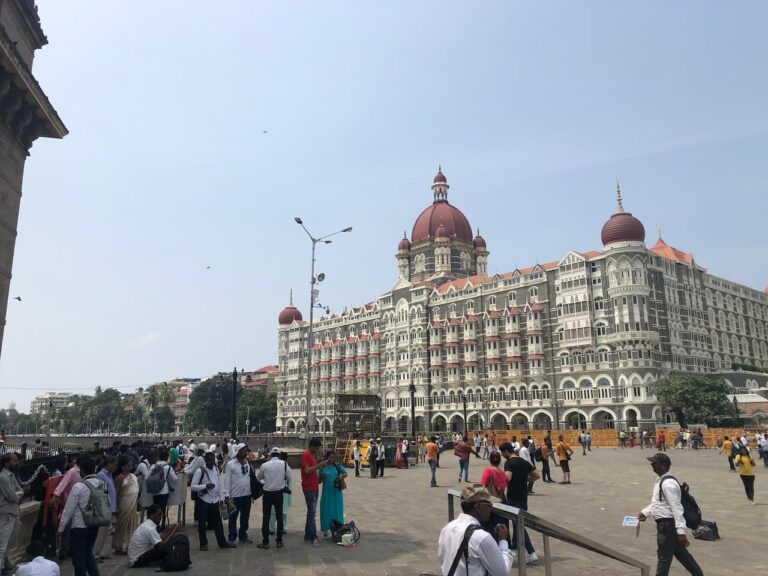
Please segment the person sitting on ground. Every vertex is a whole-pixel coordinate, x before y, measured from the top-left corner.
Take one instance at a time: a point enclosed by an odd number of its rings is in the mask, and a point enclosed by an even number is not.
[[[495,530],[499,540],[497,544],[490,534],[481,528],[481,524],[489,520],[492,510],[491,495],[483,488],[468,486],[462,491],[461,500],[462,513],[441,530],[438,543],[438,558],[440,562],[442,575],[456,574],[474,576],[484,574],[491,576],[510,576],[513,565],[513,559],[509,552],[508,538],[509,534],[508,528],[502,524],[496,525]],[[467,539],[467,558],[463,552],[463,542]]]
[[[127,550],[128,566],[133,568],[146,567],[153,563],[160,563],[168,554],[168,542],[175,536],[184,530],[181,526],[175,525],[166,530],[162,535],[158,531],[158,526],[164,516],[161,508],[153,504],[147,508],[147,519],[133,531]]]

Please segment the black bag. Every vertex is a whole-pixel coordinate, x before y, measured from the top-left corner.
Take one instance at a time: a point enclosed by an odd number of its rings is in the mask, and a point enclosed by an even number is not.
[[[716,523],[702,520],[699,528],[693,531],[693,536],[694,538],[706,541],[714,541],[720,539],[718,527]]]
[[[535,461],[540,462],[542,462],[542,452],[540,447],[537,447],[534,452],[534,457]]]
[[[259,499],[263,494],[263,485],[256,477],[253,467],[249,465],[250,469],[249,480],[250,478],[251,495],[253,500]]]
[[[189,539],[183,534],[176,534],[167,544],[168,551],[161,563],[161,567],[162,571],[171,572],[186,571],[192,563],[190,557],[190,546]]]
[[[332,538],[335,543],[342,543],[342,537],[346,534],[351,534],[352,536],[351,542],[356,543],[360,538],[360,532],[356,527],[354,521],[344,524],[333,518],[330,526]]]
[[[660,486],[660,494],[659,499],[663,499],[663,480],[672,479],[679,484],[681,491],[681,502],[683,509],[683,514],[686,522],[686,526],[692,530],[696,530],[702,524],[702,516],[701,511],[693,496],[690,493],[688,483],[681,483],[673,476],[668,476],[663,479]]]

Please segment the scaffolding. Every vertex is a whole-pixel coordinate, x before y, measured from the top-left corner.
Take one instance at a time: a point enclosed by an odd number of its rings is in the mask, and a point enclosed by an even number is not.
[[[381,434],[382,427],[381,400],[377,394],[337,394],[334,398],[334,433],[337,438],[352,438],[364,436],[376,436]]]

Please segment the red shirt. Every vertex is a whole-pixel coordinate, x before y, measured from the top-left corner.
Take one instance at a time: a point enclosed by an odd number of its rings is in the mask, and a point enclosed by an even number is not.
[[[313,471],[312,473],[305,473],[305,468],[315,466],[317,462],[315,458],[309,450],[305,450],[301,456],[301,469],[302,489],[306,491],[315,491],[319,490],[319,483],[317,471]]]

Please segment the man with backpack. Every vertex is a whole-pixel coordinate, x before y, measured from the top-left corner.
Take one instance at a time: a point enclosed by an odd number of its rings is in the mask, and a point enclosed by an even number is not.
[[[167,448],[161,448],[158,454],[158,460],[149,470],[148,478],[146,478],[145,485],[147,492],[153,495],[153,503],[163,510],[163,518],[160,529],[164,530],[167,524],[168,503],[170,492],[174,489],[178,477],[173,467],[167,461],[169,456],[169,452]]]
[[[215,465],[215,454],[207,451],[204,458],[205,466],[196,470],[191,483],[191,490],[197,493],[200,506],[198,528],[200,551],[208,551],[207,527],[212,526],[219,547],[223,549],[236,548],[236,544],[227,542],[224,533],[220,508],[221,492],[219,472]]]
[[[108,525],[111,521],[111,515],[106,487],[103,482],[94,476],[95,463],[89,456],[79,458],[80,473],[83,479],[74,485],[67,499],[59,524],[58,532],[62,533],[67,525],[71,523],[70,540],[70,549],[75,576],[101,576],[93,553],[93,549],[100,526]]]
[[[694,501],[670,473],[671,459],[664,453],[659,452],[652,457],[647,458],[658,477],[654,485],[651,503],[638,514],[637,518],[643,522],[650,516],[656,521],[657,533],[657,576],[668,576],[673,556],[675,557],[692,576],[703,576],[702,570],[687,549],[690,543],[687,537],[688,522],[698,513],[700,522],[700,513]]]

